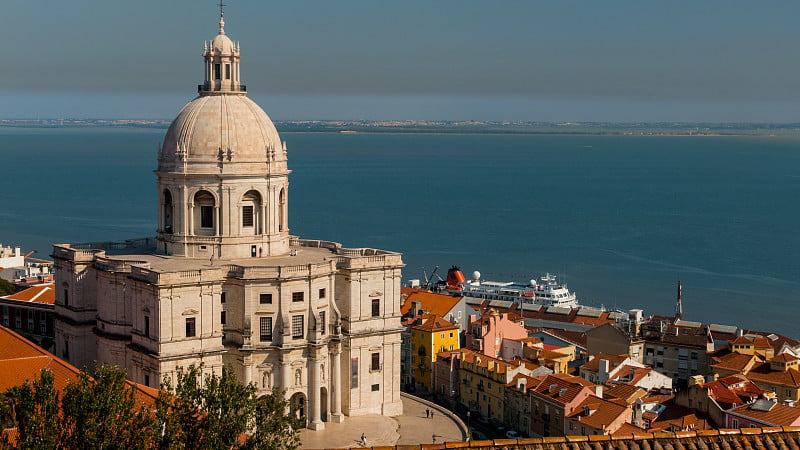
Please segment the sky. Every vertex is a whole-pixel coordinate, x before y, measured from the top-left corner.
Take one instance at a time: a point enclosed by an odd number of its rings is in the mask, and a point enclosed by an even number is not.
[[[653,2],[647,1],[422,0],[388,1],[312,0],[296,1],[226,0],[226,33],[242,45],[242,80],[250,95],[276,120],[323,119],[589,121],[630,122],[650,121],[757,122],[800,123],[800,2],[718,0]],[[134,2],[99,0],[4,0],[0,39],[5,43],[0,72],[0,118],[172,118],[203,81],[202,47],[217,34],[218,10],[214,0],[141,0]]]

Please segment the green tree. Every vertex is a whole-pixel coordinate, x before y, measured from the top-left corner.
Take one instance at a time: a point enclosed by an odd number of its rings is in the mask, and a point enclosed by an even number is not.
[[[230,368],[223,367],[221,377],[213,373],[202,375],[202,366],[191,366],[186,369],[178,368],[175,387],[169,378],[165,377],[163,385],[164,392],[159,399],[158,416],[164,431],[160,448],[174,448],[175,442],[185,449],[230,449],[234,448],[259,449],[296,449],[299,445],[299,430],[301,424],[287,414],[288,406],[281,392],[275,390],[259,399],[254,384],[244,385],[239,382]]]
[[[0,278],[0,296],[5,296],[13,294],[17,291],[16,290],[13,284],[8,281],[4,279]]]
[[[54,375],[48,370],[42,370],[40,377],[21,385],[10,388],[3,395],[3,412],[8,427],[17,427],[18,431],[16,442],[16,447],[22,449],[51,449],[60,448],[62,430],[59,412],[60,402],[59,395],[54,386]],[[12,443],[5,441],[3,447],[10,447]]]
[[[141,400],[136,398],[138,390],[126,381],[126,373],[118,369],[106,365],[96,368],[93,379],[81,371],[77,381],[69,384],[65,387],[61,403],[62,417],[62,425],[68,432],[64,437],[63,443],[67,448],[122,449],[145,449],[150,448],[158,432],[156,419],[153,413]]]

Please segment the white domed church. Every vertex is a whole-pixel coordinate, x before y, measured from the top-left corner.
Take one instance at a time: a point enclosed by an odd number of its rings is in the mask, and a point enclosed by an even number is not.
[[[158,388],[163,377],[174,377],[177,367],[202,364],[205,371],[219,374],[224,365],[231,367],[243,383],[254,383],[263,394],[276,387],[285,391],[294,415],[305,418],[310,429],[324,429],[324,421],[342,421],[343,417],[367,414],[397,415],[403,413],[400,397],[400,288],[402,261],[400,253],[368,248],[343,248],[339,243],[299,238],[290,234],[287,215],[289,179],[286,148],[268,115],[248,97],[240,76],[240,47],[226,35],[221,15],[218,35],[204,47],[204,83],[198,86],[199,95],[181,110],[169,128],[159,152],[157,175],[158,205],[157,237],[115,242],[55,245],[56,318],[56,353],[78,367],[92,368],[97,364],[112,364],[126,369],[131,380]]]

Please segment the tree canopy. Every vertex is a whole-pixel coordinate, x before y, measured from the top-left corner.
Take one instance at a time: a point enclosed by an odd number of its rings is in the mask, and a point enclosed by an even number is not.
[[[27,449],[224,449],[296,449],[299,445],[299,428],[303,425],[287,414],[288,406],[281,391],[275,390],[259,398],[255,386],[239,384],[230,368],[223,368],[221,377],[211,373],[203,374],[202,367],[191,366],[178,371],[174,385],[169,378],[165,378],[162,390],[155,401],[145,402],[134,386],[126,381],[124,372],[108,366],[100,366],[92,377],[83,374],[60,390],[55,387],[53,374],[46,369],[34,380],[7,390],[0,398],[0,406],[7,427],[17,427],[16,440],[6,435],[0,447]]]

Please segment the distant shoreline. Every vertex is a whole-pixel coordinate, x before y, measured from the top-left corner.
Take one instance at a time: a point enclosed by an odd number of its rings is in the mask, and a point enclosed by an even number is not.
[[[711,137],[737,136],[744,137],[800,137],[800,124],[762,124],[662,123],[598,123],[594,122],[578,123],[463,121],[275,121],[275,125],[281,133],[376,134],[472,135],[531,135],[554,136],[655,136],[690,137],[700,136]],[[1,119],[0,128],[55,129],[116,128],[135,129],[167,129],[171,121],[160,119],[147,120],[115,119]]]

